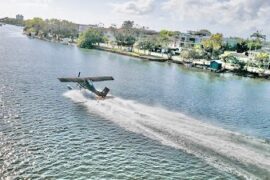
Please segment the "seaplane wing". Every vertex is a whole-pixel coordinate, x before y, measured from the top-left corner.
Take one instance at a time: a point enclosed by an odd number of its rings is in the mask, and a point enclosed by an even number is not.
[[[58,78],[60,82],[72,82],[77,83],[81,90],[81,88],[83,88],[88,90],[100,97],[105,98],[108,93],[110,90],[110,89],[106,87],[102,90],[104,91],[98,91],[94,86],[92,82],[106,81],[113,80],[114,80],[114,78],[110,76],[106,76],[90,77],[80,77],[80,73],[81,74],[79,71],[78,77],[72,77],[62,78]],[[73,89],[69,86],[68,87],[69,89]]]
[[[61,81],[59,82],[75,82],[79,83],[81,82],[90,81],[94,82],[105,81],[114,80],[114,78],[110,76],[100,76],[98,77],[85,77],[79,78],[81,77],[69,78],[57,78]]]

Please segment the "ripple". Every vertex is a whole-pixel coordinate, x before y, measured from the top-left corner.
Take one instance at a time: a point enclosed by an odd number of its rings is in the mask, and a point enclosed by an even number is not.
[[[66,92],[65,96],[76,102],[81,101],[85,102],[84,104],[91,112],[96,113],[111,120],[127,130],[137,133],[142,134],[147,137],[157,140],[166,145],[181,149],[205,160],[209,163],[216,167],[234,174],[243,176],[247,178],[264,178],[270,176],[270,153],[270,146],[263,140],[222,129],[199,121],[180,113],[173,112],[159,107],[152,107],[132,101],[119,98],[108,99],[98,102],[95,100],[86,98],[80,90],[74,90]],[[126,146],[119,146],[114,149],[118,151],[124,151]],[[154,156],[150,156],[151,163],[159,160]],[[256,170],[251,171],[249,167],[252,167]]]
[[[109,53],[90,50],[81,50],[75,47],[70,47],[28,38],[21,35],[22,28],[5,25],[1,28],[0,35],[0,156],[0,179],[163,179],[179,179],[179,177],[188,177],[192,179],[238,179],[238,176],[225,172],[212,166],[201,157],[197,157],[182,150],[162,145],[160,142],[123,128],[106,116],[106,112],[102,114],[91,111],[81,103],[74,103],[60,95],[67,89],[55,78],[66,75],[72,75],[78,71],[82,71],[86,75],[108,74],[114,76],[116,80],[111,84],[103,83],[97,84],[98,87],[109,86],[113,94],[124,99],[135,99],[142,104],[149,106],[164,106],[175,111],[182,111],[195,116],[204,121],[217,122],[229,128],[263,137],[269,137],[269,87],[268,82],[252,80],[245,80],[233,77],[226,78],[202,72],[189,72],[176,65],[160,63],[151,63]],[[168,124],[164,125],[164,131],[156,123],[145,123],[135,124],[151,133],[159,134],[177,143],[178,135],[168,131]],[[123,108],[119,111],[125,116],[127,110],[135,110],[136,113],[129,114],[131,118],[135,116],[139,119],[152,119],[153,113],[143,113],[136,110],[131,102],[118,101]],[[238,138],[232,137],[243,146],[245,142],[242,137]],[[258,148],[257,144],[247,140],[250,149],[252,143],[253,149]],[[103,105],[109,111],[113,111],[115,107]],[[114,119],[127,123],[126,118]],[[250,166],[251,171],[255,168]]]

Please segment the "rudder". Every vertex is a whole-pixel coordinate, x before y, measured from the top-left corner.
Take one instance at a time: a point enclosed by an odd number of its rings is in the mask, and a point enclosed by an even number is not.
[[[109,88],[105,87],[102,92],[102,97],[106,97],[106,96],[110,90]]]

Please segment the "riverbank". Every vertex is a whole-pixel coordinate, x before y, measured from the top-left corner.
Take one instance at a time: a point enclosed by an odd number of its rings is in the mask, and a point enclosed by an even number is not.
[[[25,32],[23,32],[23,34],[30,38],[40,39],[41,40],[55,43],[59,43],[65,45],[77,45],[76,42],[69,38],[62,38],[46,37],[40,36],[33,34]]]
[[[122,55],[127,56],[138,58],[145,60],[160,62],[167,62],[179,64],[184,66],[188,68],[193,68],[202,69],[207,71],[211,71],[217,73],[232,73],[241,76],[255,78],[259,78],[270,79],[270,70],[266,70],[261,68],[251,67],[245,66],[243,69],[238,66],[230,63],[221,62],[221,69],[214,69],[210,67],[211,62],[210,60],[202,59],[190,60],[192,59],[184,59],[179,56],[170,56],[167,54],[163,53],[151,52],[135,48],[131,51],[127,48],[114,47],[107,44],[98,44],[100,45],[94,46],[94,48],[101,51],[105,51]],[[24,33],[27,36],[31,38],[35,38],[46,41],[60,43],[66,45],[77,45],[76,41],[70,42],[66,37],[65,39],[47,38],[34,35],[31,35]]]
[[[239,66],[229,63],[222,62],[222,68],[220,69],[214,69],[210,67],[210,65],[211,61],[204,59],[191,60],[189,59],[184,59],[179,56],[171,56],[169,59],[168,55],[159,53],[153,53],[157,56],[153,56],[152,53],[147,51],[141,50],[135,48],[134,47],[132,53],[127,50],[114,47],[105,47],[109,45],[100,44],[102,45],[96,46],[95,45],[95,49],[119,54],[138,58],[152,61],[165,62],[175,63],[181,65],[182,65],[188,68],[195,68],[213,72],[218,73],[232,73],[241,76],[255,78],[260,78],[269,79],[270,77],[270,70],[264,70],[260,68],[250,67],[244,67],[242,70]]]
[[[134,52],[122,51],[121,51],[117,49],[112,49],[104,47],[99,46],[95,46],[95,49],[109,52],[114,53],[120,54],[122,55],[134,57],[146,60],[153,61],[164,62],[168,61],[168,59],[160,57],[153,56],[149,55],[142,54]]]

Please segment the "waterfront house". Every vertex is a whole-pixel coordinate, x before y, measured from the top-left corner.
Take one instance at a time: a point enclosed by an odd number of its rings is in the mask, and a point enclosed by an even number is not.
[[[189,31],[186,33],[179,33],[177,37],[169,44],[169,48],[177,48],[181,50],[182,49],[186,49],[194,47],[196,44],[200,44],[203,39],[206,39],[210,37],[212,35],[207,33],[202,33],[199,31]]]
[[[216,71],[223,69],[222,68],[222,62],[219,60],[212,60],[210,63],[210,69]]]
[[[226,45],[228,49],[233,50],[235,50],[235,46],[236,47],[238,42],[241,41],[241,38],[237,37],[227,37],[229,38],[224,38],[223,43],[224,41],[224,45]]]

